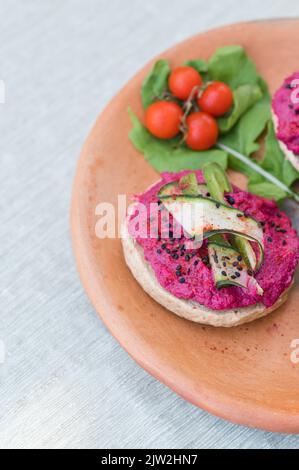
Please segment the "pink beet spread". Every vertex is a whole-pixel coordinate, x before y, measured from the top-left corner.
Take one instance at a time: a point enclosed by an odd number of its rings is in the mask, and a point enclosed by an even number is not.
[[[292,282],[299,257],[299,240],[296,232],[292,227],[291,222],[287,216],[277,208],[276,203],[241,190],[235,187],[234,192],[227,195],[233,197],[234,203],[230,200],[231,205],[250,215],[262,223],[264,234],[265,258],[261,268],[255,277],[265,292],[262,297],[257,294],[253,295],[246,290],[239,287],[231,286],[218,290],[215,286],[213,277],[207,258],[206,241],[200,249],[186,249],[184,245],[186,241],[184,237],[180,239],[141,237],[136,236],[137,242],[142,246],[145,258],[154,270],[157,279],[164,288],[176,297],[191,300],[214,310],[232,309],[252,305],[261,302],[268,307],[274,304],[280,296]],[[151,202],[157,202],[157,194],[160,188],[166,183],[177,180],[190,171],[183,171],[177,174],[167,173],[162,174],[163,179],[143,194],[135,198],[148,207]],[[201,172],[197,170],[196,174],[199,183],[205,182]],[[163,215],[166,210],[160,205],[161,219],[161,227],[163,227]],[[175,222],[170,216],[171,229]],[[133,234],[133,228],[129,225],[129,232]],[[158,223],[152,217],[151,224]],[[145,221],[148,225],[150,220],[145,220]],[[133,222],[133,214],[130,221]]]
[[[299,155],[299,102],[297,103],[299,96],[299,72],[297,72],[285,79],[283,84],[274,95],[272,104],[273,110],[278,120],[277,138],[283,142],[291,152]]]

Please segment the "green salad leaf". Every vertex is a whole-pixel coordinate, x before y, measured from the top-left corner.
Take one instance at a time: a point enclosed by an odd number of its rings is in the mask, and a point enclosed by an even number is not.
[[[208,73],[208,64],[206,61],[199,59],[195,60],[190,60],[185,63],[186,66],[188,66],[192,67],[198,71],[201,75],[204,75]]]
[[[152,102],[153,102],[154,98],[162,95],[168,88],[168,77],[170,73],[170,69],[169,65],[167,61],[161,59],[155,63],[153,68],[149,74],[145,79],[143,83],[141,92],[142,96],[142,103],[145,110]]]
[[[234,45],[232,46],[227,46],[219,48],[211,58],[208,65],[208,72],[211,80],[215,80],[222,81],[229,85],[233,90],[243,85],[254,85],[258,84],[259,78],[255,65],[247,55],[245,51],[241,46]]]
[[[272,121],[269,121],[267,129],[267,134],[265,144],[265,150],[263,159],[260,165],[262,168],[277,178],[288,186],[290,186],[299,178],[299,174],[291,164],[285,157],[283,152],[276,137],[274,127]],[[274,199],[278,201],[283,199],[287,196],[286,192],[269,182],[267,182],[263,176],[256,173],[252,173],[249,178],[248,189],[252,192],[267,198]]]
[[[260,79],[259,81],[261,90],[263,91],[262,99],[255,103],[239,120],[236,125],[232,128],[230,132],[220,137],[219,142],[249,157],[260,148],[260,144],[256,141],[263,132],[271,118],[271,101],[266,84]],[[256,174],[247,164],[241,162],[230,156],[229,159],[229,166],[233,169],[246,174],[248,176]]]
[[[150,134],[133,112],[129,110],[131,121],[133,126],[130,132],[129,137],[136,149],[143,153],[145,158],[151,165],[154,169],[160,173],[165,172],[177,172],[186,169],[194,170],[201,169],[204,164],[211,162],[217,162],[221,165],[223,169],[226,169],[228,160],[227,153],[221,150],[213,149],[201,152],[193,151],[184,146],[178,146],[180,139],[174,139],[166,141],[157,139]]]
[[[263,182],[257,183],[253,183],[249,181],[248,186],[248,190],[252,193],[272,200],[279,201],[283,200],[287,196],[286,192],[279,188],[273,184],[264,180]]]
[[[219,128],[222,133],[226,133],[231,130],[240,118],[241,116],[263,97],[263,93],[261,89],[258,85],[241,85],[233,92],[234,98],[234,104],[232,110],[228,116],[225,116],[218,119]]]
[[[270,121],[268,125],[266,141],[266,145],[264,157],[261,166],[266,170],[280,179],[289,186],[299,177],[299,174],[296,170],[291,164],[285,157],[283,152],[276,137],[273,123]]]

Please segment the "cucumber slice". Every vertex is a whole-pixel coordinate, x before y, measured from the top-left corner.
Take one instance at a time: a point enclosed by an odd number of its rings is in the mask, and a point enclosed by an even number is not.
[[[213,199],[217,200],[217,201],[225,203],[224,192],[232,192],[232,187],[225,173],[221,167],[216,163],[209,163],[204,166],[203,169],[204,176],[211,195]]]
[[[203,235],[204,239],[216,234],[220,234],[224,233],[240,235],[246,239],[257,242],[260,246],[263,254],[263,232],[256,220],[240,211],[214,200],[200,196],[193,197],[189,196],[179,196],[173,197],[167,196],[160,199],[165,207],[182,226],[191,237]],[[187,217],[187,213],[192,214],[192,217]]]
[[[204,175],[206,181],[211,195],[214,199],[223,203],[226,203],[224,196],[224,192],[232,192],[232,187],[228,179],[226,174],[220,165],[216,163],[210,163],[205,165],[203,169]],[[254,251],[249,241],[242,237],[235,236],[231,235],[230,240],[231,244],[238,250],[244,259],[246,263],[248,268],[255,271],[260,267],[262,260],[262,256],[260,256],[258,260]]]
[[[189,174],[184,176],[178,181],[168,183],[161,188],[157,195],[159,198],[167,196],[182,195],[186,195],[195,196],[200,195],[207,196],[208,192],[207,185],[203,184],[198,184],[196,176],[193,172]]]
[[[213,273],[216,286],[219,289],[230,286],[237,286],[259,294],[259,295],[263,295],[263,290],[256,280],[254,279],[252,271],[249,271],[243,258],[241,257],[239,252],[232,247],[213,242],[208,244],[208,250],[209,258]]]
[[[234,236],[229,237],[231,244],[242,256],[248,268],[253,270],[253,271],[257,270],[260,266],[260,259],[258,260],[256,256],[255,252],[249,241],[242,237]]]
[[[179,188],[181,189],[182,193],[187,195],[194,196],[198,195],[198,182],[195,173],[189,173],[181,178],[179,181]]]

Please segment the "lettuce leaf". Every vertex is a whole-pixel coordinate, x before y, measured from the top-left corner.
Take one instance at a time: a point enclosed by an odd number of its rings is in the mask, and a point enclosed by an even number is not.
[[[286,192],[279,188],[273,184],[265,180],[262,182],[258,183],[254,183],[249,181],[248,186],[248,190],[252,193],[271,200],[280,201],[286,198],[287,196]]]
[[[208,63],[205,61],[201,59],[197,59],[195,60],[190,60],[185,63],[186,66],[188,66],[192,67],[198,71],[201,75],[205,77],[208,72]]]
[[[168,90],[168,77],[170,73],[170,69],[169,65],[167,61],[161,59],[155,63],[153,68],[149,74],[145,79],[142,86],[142,103],[145,110],[153,101],[155,97],[161,96],[164,92]]]
[[[232,110],[228,116],[225,116],[218,119],[218,123],[219,127],[221,133],[226,133],[231,130],[244,113],[263,97],[263,93],[261,89],[258,85],[241,85],[233,92],[234,98],[234,104]]]
[[[222,136],[219,140],[220,142],[249,157],[261,147],[257,140],[263,132],[271,118],[271,102],[266,83],[261,79],[259,79],[259,84],[263,94],[262,99],[255,103],[239,120],[236,125],[232,128],[230,132]],[[248,176],[254,175],[256,173],[245,164],[230,156],[229,159],[229,166],[236,171],[244,173]]]
[[[208,72],[211,80],[216,80],[226,82],[233,90],[243,85],[254,85],[258,84],[259,78],[255,65],[247,55],[245,51],[241,46],[234,45],[232,46],[227,46],[219,48],[211,58],[208,65]]]
[[[267,134],[265,144],[265,151],[263,159],[260,165],[261,167],[279,179],[289,187],[299,178],[299,174],[291,164],[285,157],[283,152],[276,137],[274,127],[272,121],[269,121],[267,129]],[[260,175],[256,173],[252,173],[249,178],[248,189],[253,193],[272,199],[279,201],[287,197],[286,193],[276,186],[268,182]]]

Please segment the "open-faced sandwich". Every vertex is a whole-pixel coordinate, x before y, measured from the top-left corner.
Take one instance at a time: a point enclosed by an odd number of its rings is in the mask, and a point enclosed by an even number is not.
[[[280,146],[286,157],[299,173],[299,72],[297,72],[285,79],[284,83],[277,91],[274,96],[272,103],[273,117],[276,133]]]
[[[231,186],[226,174],[219,165],[213,163],[205,166],[203,171],[171,173],[164,173],[161,180],[137,197],[129,212],[122,229],[122,241],[126,262],[138,282],[149,295],[162,305],[182,317],[197,322],[216,326],[231,327],[263,317],[280,306],[285,301],[293,280],[299,257],[299,239],[288,217],[278,209],[276,203]]]

